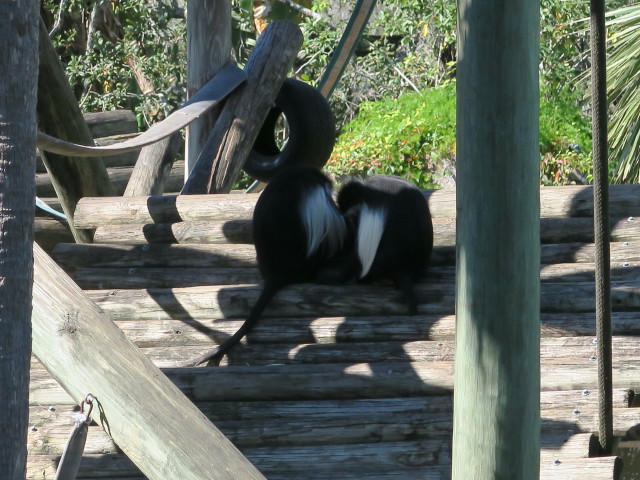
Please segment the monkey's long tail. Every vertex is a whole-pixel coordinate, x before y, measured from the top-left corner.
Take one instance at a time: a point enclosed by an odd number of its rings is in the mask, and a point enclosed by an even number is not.
[[[404,299],[407,304],[408,310],[408,315],[416,315],[418,310],[417,307],[417,299],[416,299],[414,283],[408,274],[402,273],[397,273],[395,276],[395,282],[398,289],[403,293]]]
[[[199,356],[180,365],[186,367],[199,365],[209,361],[209,364],[219,365],[222,358],[230,349],[240,342],[245,335],[254,327],[266,307],[274,296],[284,285],[280,283],[266,280],[263,290],[260,295],[245,321],[237,331],[220,345],[210,350]]]

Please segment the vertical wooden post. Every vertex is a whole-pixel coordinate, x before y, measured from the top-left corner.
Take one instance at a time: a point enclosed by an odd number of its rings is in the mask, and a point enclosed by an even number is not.
[[[226,64],[230,61],[231,49],[231,2],[224,0],[188,0],[187,7],[187,95],[189,99]],[[220,107],[216,107],[201,118],[191,123],[187,130],[185,173],[185,181],[195,164],[199,154],[220,112]]]
[[[457,123],[457,213],[456,360],[454,402],[453,479],[508,479],[531,480],[539,478],[539,264],[540,260],[539,227],[538,69],[539,2],[532,0],[458,0]]]
[[[38,3],[34,0],[18,0],[2,4],[3,23],[0,29],[0,41],[3,46],[0,50],[0,128],[0,221],[0,345],[0,467],[0,478],[7,479],[26,478],[29,377],[31,350],[31,306],[33,271],[31,248],[34,226],[37,73],[38,69]]]

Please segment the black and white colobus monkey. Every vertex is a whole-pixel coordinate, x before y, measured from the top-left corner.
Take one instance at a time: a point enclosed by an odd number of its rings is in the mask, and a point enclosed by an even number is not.
[[[417,303],[414,291],[414,285],[425,272],[433,246],[433,227],[427,201],[419,189],[409,181],[397,176],[377,175],[369,178],[363,182],[351,181],[342,188],[338,195],[338,205],[347,223],[351,253],[345,267],[348,276],[355,277],[364,282],[390,279],[403,292],[411,315],[417,314]]]
[[[195,365],[210,361],[215,364],[251,330],[270,301],[279,290],[289,284],[315,281],[320,270],[327,261],[341,250],[346,236],[346,224],[332,197],[332,185],[329,179],[316,169],[305,167],[291,167],[278,174],[265,188],[259,197],[253,213],[253,234],[258,266],[264,282],[263,290],[248,317],[237,332],[216,348],[195,359],[191,364]]]

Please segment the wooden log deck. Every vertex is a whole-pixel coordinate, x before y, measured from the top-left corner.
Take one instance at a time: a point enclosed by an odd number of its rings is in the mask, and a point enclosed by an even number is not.
[[[429,274],[418,287],[419,314],[409,317],[391,286],[296,285],[283,289],[268,308],[261,322],[219,367],[179,368],[180,364],[228,337],[238,328],[261,290],[250,233],[250,217],[257,194],[243,194],[81,199],[74,220],[80,228],[96,228],[96,244],[59,243],[53,250],[53,257],[120,328],[199,407],[269,480],[450,478],[455,310],[455,191],[426,191],[434,220],[436,245]],[[541,458],[541,479],[618,479],[623,468],[617,456],[597,456],[598,392],[595,337],[594,260],[591,187],[541,188]],[[634,438],[640,422],[635,393],[640,386],[640,186],[611,186],[614,425],[616,436]],[[78,406],[34,358],[31,377],[28,479],[52,479],[72,424],[70,413]],[[91,427],[78,479],[144,479],[141,473],[98,425]]]

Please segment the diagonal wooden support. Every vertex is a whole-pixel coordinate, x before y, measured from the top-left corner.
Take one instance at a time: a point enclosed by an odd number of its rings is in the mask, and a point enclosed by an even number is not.
[[[39,29],[39,64],[37,109],[39,126],[44,132],[67,141],[89,145],[93,144],[93,137],[83,117],[62,65],[50,40],[44,23],[40,20]],[[93,241],[91,232],[75,228],[73,217],[77,202],[84,196],[103,196],[114,195],[108,174],[101,159],[97,158],[69,158],[64,154],[41,151],[41,157],[50,175],[54,187],[70,226],[71,232],[77,242],[85,243]]]
[[[296,25],[287,21],[277,21],[270,24],[261,36],[245,67],[248,79],[242,90],[228,99],[196,162],[181,193],[186,194],[221,193],[229,193],[256,139],[261,126],[274,102],[284,78],[292,66],[302,42],[302,33]]]
[[[262,475],[179,390],[150,360],[145,357],[42,249],[34,243],[33,332],[33,352],[39,360],[74,399],[80,403],[89,392],[96,397],[93,417],[150,480],[180,479],[219,479],[236,480],[265,479]]]

